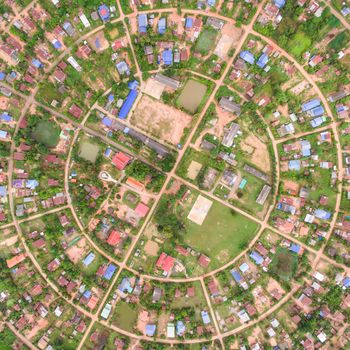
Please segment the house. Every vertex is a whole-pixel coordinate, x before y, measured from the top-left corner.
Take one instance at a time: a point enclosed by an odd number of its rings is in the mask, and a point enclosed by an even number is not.
[[[121,243],[122,239],[121,233],[115,230],[112,230],[106,242],[110,245],[112,246],[119,245],[117,244]]]
[[[116,64],[116,68],[117,68],[119,74],[121,75],[125,74],[128,75],[130,74],[130,70],[128,65],[125,61],[121,61]]]
[[[157,73],[154,77],[155,80],[160,83],[171,89],[176,90],[179,88],[180,84],[180,82],[172,78],[166,76],[160,73]]]
[[[142,203],[140,203],[136,206],[135,211],[135,213],[140,217],[142,218],[146,216],[149,210],[149,207],[146,205]]]
[[[265,53],[263,53],[259,58],[257,62],[256,63],[259,67],[263,69],[266,65],[269,59],[268,55]]]
[[[323,115],[325,111],[323,107],[323,106],[319,105],[321,106],[318,106],[314,108],[313,108],[307,112],[310,116],[315,117],[317,117]]]
[[[156,263],[156,268],[163,270],[164,275],[168,275],[171,271],[175,263],[175,259],[172,257],[163,252],[159,257]]]
[[[257,252],[256,251],[252,251],[249,256],[252,258],[257,265],[261,265],[262,264],[264,260],[262,256]]]
[[[318,117],[314,119],[310,122],[310,123],[313,128],[315,128],[323,124],[327,119],[326,117]]]
[[[80,118],[83,112],[82,109],[75,104],[74,104],[69,108],[68,112],[74,117],[78,119]]]
[[[124,153],[123,152],[119,152],[115,154],[112,159],[112,163],[115,165],[118,170],[124,170],[124,169],[128,164],[132,158]]]
[[[147,32],[147,28],[148,24],[147,14],[139,14],[138,17],[138,25],[139,33],[143,34]]]
[[[166,29],[166,19],[165,17],[161,17],[158,22],[158,33],[162,35],[165,33]]]
[[[22,253],[21,253],[7,260],[6,259],[7,266],[8,268],[12,268],[21,262],[26,258],[26,254]]]
[[[167,326],[167,337],[170,338],[175,338],[175,327],[173,323],[168,323]]]
[[[147,336],[152,337],[155,335],[156,329],[156,325],[154,324],[147,324],[145,330],[146,337]]]
[[[162,52],[162,59],[164,64],[167,65],[172,65],[173,63],[173,53],[171,49],[167,49]]]
[[[328,220],[331,218],[332,214],[329,212],[325,210],[321,209],[316,209],[314,213],[315,216],[320,219],[324,220]]]
[[[105,5],[105,4],[101,4],[103,5],[100,5],[98,9],[98,13],[100,17],[104,22],[109,20],[110,16],[110,12],[108,6]]]
[[[203,254],[201,254],[198,260],[199,265],[204,268],[207,268],[211,260],[211,259]]]
[[[91,252],[85,257],[85,258],[82,262],[85,267],[89,266],[94,260],[95,258],[95,254]]]
[[[177,336],[182,337],[185,333],[186,329],[185,325],[182,321],[178,320],[176,324],[176,332]]]
[[[255,60],[255,58],[253,54],[249,51],[242,51],[240,54],[240,58],[241,58],[246,62],[252,64],[254,64]]]
[[[276,6],[280,9],[284,7],[286,2],[286,0],[274,0],[274,2],[275,6]]]
[[[117,267],[115,265],[111,264],[109,264],[103,276],[106,280],[111,280],[111,278],[112,278],[114,274],[117,269]]]
[[[187,17],[185,21],[185,28],[187,29],[191,29],[193,26],[193,18],[191,17]]]
[[[318,98],[314,98],[304,103],[301,107],[303,112],[306,112],[316,107],[320,106],[321,103],[319,99]]]
[[[209,315],[207,311],[202,310],[201,313],[202,320],[205,325],[207,325],[211,323],[211,320]]]
[[[109,303],[107,303],[103,309],[101,313],[101,318],[104,318],[102,319],[107,320],[110,314],[112,309],[112,305]]]
[[[288,162],[288,166],[289,170],[296,171],[300,171],[301,167],[301,163],[300,160],[292,160]]]
[[[226,147],[231,147],[233,144],[234,139],[239,132],[240,132],[240,127],[238,123],[232,122],[229,128],[224,127],[224,135],[221,143]]]
[[[72,37],[73,36],[75,35],[75,30],[71,23],[69,21],[65,21],[67,22],[64,22],[62,26],[65,31],[68,35]]]
[[[222,97],[219,102],[220,107],[227,111],[236,114],[238,117],[241,113],[241,107],[236,103],[232,101],[232,99],[226,97]]]
[[[267,198],[270,193],[272,188],[268,185],[266,183],[263,187],[256,200],[256,204],[257,203],[261,205],[265,205],[264,204]]]
[[[122,119],[125,119],[129,113],[136,99],[138,94],[136,90],[132,89],[129,93],[121,108],[119,112],[118,117]]]

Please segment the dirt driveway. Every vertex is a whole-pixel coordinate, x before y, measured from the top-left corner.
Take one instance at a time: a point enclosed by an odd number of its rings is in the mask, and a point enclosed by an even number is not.
[[[170,143],[176,146],[180,141],[185,128],[189,126],[191,121],[191,116],[175,108],[171,107],[144,95],[141,99],[131,118],[131,123],[139,128],[147,131],[154,136],[162,140]]]

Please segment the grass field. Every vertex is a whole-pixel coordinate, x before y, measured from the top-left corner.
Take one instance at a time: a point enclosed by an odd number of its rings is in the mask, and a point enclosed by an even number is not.
[[[42,120],[37,123],[32,135],[35,140],[40,143],[46,146],[47,147],[52,148],[56,146],[59,140],[60,130],[59,126],[54,122],[50,121]]]
[[[184,238],[185,242],[194,248],[199,250],[211,258],[211,269],[216,268],[227,262],[239,254],[255,235],[258,228],[258,224],[243,216],[235,212],[234,213],[227,207],[218,202],[214,201],[210,210],[202,225],[200,226],[187,220],[187,232]]]
[[[80,157],[84,159],[93,163],[95,163],[96,160],[99,152],[100,151],[100,147],[97,145],[84,139],[83,139],[80,144],[79,153],[79,157]]]
[[[199,37],[195,47],[195,51],[200,53],[204,55],[208,54],[213,48],[215,44],[217,35],[218,32],[215,29],[211,28],[205,28],[201,33]]]
[[[129,331],[133,331],[133,328],[136,323],[138,314],[136,309],[133,308],[128,304],[122,301],[117,304],[113,315],[112,323],[125,330]]]
[[[305,33],[301,32],[297,32],[290,41],[288,46],[291,48],[291,52],[295,57],[299,57],[306,51],[310,48],[311,44],[311,40]]]

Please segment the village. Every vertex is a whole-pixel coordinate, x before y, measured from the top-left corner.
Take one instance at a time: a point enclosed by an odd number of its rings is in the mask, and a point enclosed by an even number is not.
[[[73,349],[154,350],[159,349],[210,350],[347,349],[350,343],[350,59],[350,2],[334,0],[78,0],[4,0],[0,5],[0,348],[40,350]]]

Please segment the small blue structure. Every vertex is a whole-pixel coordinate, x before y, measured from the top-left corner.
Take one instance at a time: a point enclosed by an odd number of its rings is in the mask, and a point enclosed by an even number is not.
[[[309,141],[305,140],[304,140],[300,142],[301,148],[301,152],[303,157],[309,157],[311,154],[311,145]]]
[[[257,252],[256,251],[252,251],[250,255],[249,256],[254,260],[257,265],[261,265],[262,264],[264,260],[262,256]]]
[[[297,244],[293,243],[289,248],[289,250],[293,252],[294,253],[299,254],[300,250],[301,250],[301,246]]]
[[[136,99],[138,94],[136,90],[130,90],[130,91],[119,112],[118,117],[122,119],[124,119],[126,118],[134,103]]]
[[[95,254],[91,252],[85,257],[85,258],[82,262],[84,266],[88,266],[93,262],[95,258]]]
[[[114,100],[115,99],[113,94],[109,94],[108,98],[108,102],[113,102]]]
[[[111,280],[111,278],[112,278],[114,274],[117,269],[116,265],[110,264],[107,269],[103,277],[107,280]]]
[[[257,62],[256,63],[259,67],[263,69],[266,65],[269,59],[268,55],[264,53],[259,57],[259,58]]]
[[[303,104],[302,104],[301,108],[302,106],[302,111],[305,112],[314,108],[320,105],[320,100],[317,98],[313,98],[315,99],[312,99],[308,101]]]
[[[106,157],[109,157],[112,151],[112,149],[108,147],[107,147],[104,153],[105,158]]]
[[[211,7],[215,6],[216,0],[207,0],[207,5]]]
[[[292,160],[288,162],[288,166],[289,170],[296,171],[300,171],[301,167],[301,163],[300,160]]]
[[[248,271],[250,269],[248,264],[246,263],[242,263],[244,264],[240,265],[239,269],[240,269],[242,273],[244,273]]]
[[[318,106],[308,111],[308,112],[312,117],[316,117],[321,116],[323,115],[325,111],[322,105]]]
[[[91,299],[90,298],[92,294],[91,291],[87,290],[83,293],[83,297],[87,299]]]
[[[287,1],[283,0],[274,0],[274,2],[275,6],[279,8],[280,9],[284,7],[285,6],[285,2]]]
[[[139,82],[136,80],[132,80],[134,81],[128,82],[128,88],[131,90],[136,90],[139,85]]]
[[[56,39],[53,39],[52,41],[52,45],[53,45],[55,49],[61,49],[62,47],[62,45],[60,41]]]
[[[211,323],[210,317],[207,311],[201,311],[201,315],[203,323],[206,325]]]
[[[6,197],[7,195],[7,187],[5,186],[0,186],[0,197]]]
[[[128,66],[126,62],[125,61],[121,61],[116,64],[116,68],[117,68],[119,74],[121,75],[125,74],[129,75],[130,73],[129,67]]]
[[[185,324],[181,321],[177,321],[176,328],[176,334],[179,336],[183,336],[186,330]]]
[[[147,324],[146,327],[146,336],[153,337],[156,331],[156,325],[152,324]]]
[[[350,277],[346,277],[346,279],[345,277],[343,281],[343,285],[345,288],[349,288],[350,286]]]
[[[326,118],[324,117],[318,117],[314,119],[310,122],[310,123],[313,128],[315,128],[323,124],[326,120]]]
[[[147,14],[139,14],[138,19],[138,23],[139,33],[146,33],[147,31],[148,20],[147,19]]]
[[[231,274],[234,279],[237,283],[240,283],[242,281],[242,277],[237,270],[231,270]]]
[[[111,127],[112,123],[112,120],[109,118],[105,116],[102,120],[102,124],[108,127]]]
[[[166,50],[164,50],[162,54],[162,59],[165,65],[171,65],[173,62],[173,54],[172,50],[168,49]]]
[[[7,131],[1,130],[0,131],[0,139],[6,139],[8,134]]]
[[[118,290],[124,293],[126,292],[131,293],[133,289],[131,285],[130,280],[129,278],[125,277],[123,279],[118,287]]]
[[[158,33],[162,35],[165,33],[166,29],[166,19],[167,18],[163,17],[159,19],[158,24]]]
[[[31,180],[26,180],[26,188],[34,190],[35,188],[39,186],[39,182],[38,181],[34,179],[29,179]]]
[[[103,21],[108,21],[110,17],[110,13],[109,9],[107,5],[103,4],[104,5],[99,6],[98,11],[99,15]]]
[[[43,65],[41,61],[37,59],[33,59],[32,62],[31,62],[34,67],[38,68],[38,69],[43,67]]]
[[[185,28],[188,29],[192,28],[193,26],[193,18],[191,17],[187,17],[185,23]]]
[[[12,121],[13,120],[12,116],[10,116],[7,112],[3,112],[0,116],[0,119],[3,121],[8,123]]]
[[[3,72],[0,72],[0,81],[4,80],[6,76],[7,75]]]
[[[330,219],[332,214],[329,212],[325,210],[321,209],[316,209],[314,213],[315,216],[320,219],[324,220],[328,220]]]
[[[245,185],[246,187],[247,181],[246,179],[242,179],[239,185],[239,189],[244,189]]]
[[[255,60],[255,58],[253,54],[251,52],[247,51],[242,51],[240,54],[240,58],[241,58],[246,62],[252,64],[254,64]]]

